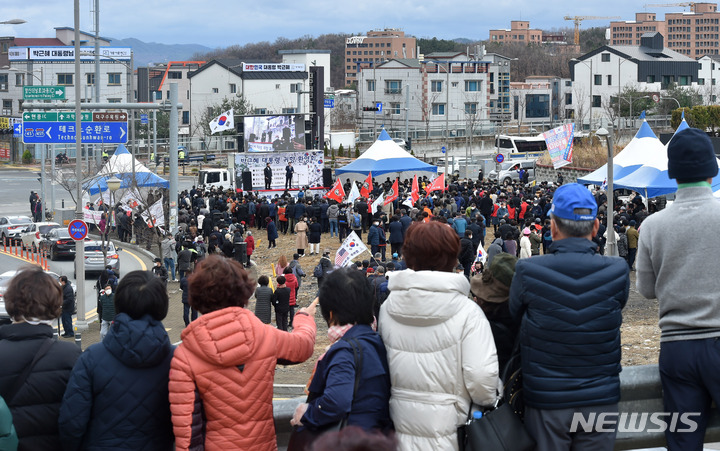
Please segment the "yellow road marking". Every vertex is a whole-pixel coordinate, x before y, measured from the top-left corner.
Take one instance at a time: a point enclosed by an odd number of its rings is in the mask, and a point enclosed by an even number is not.
[[[145,271],[147,270],[147,267],[141,258],[140,258],[132,252],[129,251],[125,249],[122,249],[121,251],[126,253],[135,258],[140,265],[142,270]]]

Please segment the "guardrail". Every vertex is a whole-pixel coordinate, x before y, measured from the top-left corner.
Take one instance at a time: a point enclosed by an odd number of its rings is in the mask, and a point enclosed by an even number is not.
[[[620,414],[664,412],[662,397],[662,389],[659,372],[658,365],[626,366],[620,374],[621,388],[621,399],[619,405]],[[616,437],[615,450],[627,450],[652,447],[659,447],[666,446],[664,434],[656,424],[650,421],[642,422],[636,418],[630,428],[620,427]],[[305,396],[291,399],[274,401],[273,403],[276,432],[279,448],[286,448],[292,428],[289,423],[297,406],[304,401]],[[714,408],[709,417],[705,438],[705,442],[720,442],[720,415]],[[662,419],[669,422],[668,417]],[[633,429],[632,433],[626,429]]]

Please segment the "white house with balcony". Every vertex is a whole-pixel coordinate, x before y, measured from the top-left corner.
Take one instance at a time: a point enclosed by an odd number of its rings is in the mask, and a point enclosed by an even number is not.
[[[489,62],[473,60],[460,53],[456,58],[443,60],[392,59],[370,68],[360,68],[358,75],[358,111],[360,128],[378,131],[382,124],[390,133],[404,131],[406,121],[414,138],[423,138],[427,136],[445,136],[446,131],[451,136],[462,136],[466,129],[478,128],[479,124],[488,121],[488,74]],[[381,111],[368,110],[381,103]]]

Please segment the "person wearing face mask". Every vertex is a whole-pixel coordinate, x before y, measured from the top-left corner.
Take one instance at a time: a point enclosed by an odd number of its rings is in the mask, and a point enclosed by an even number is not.
[[[101,322],[100,337],[101,341],[104,339],[115,316],[114,294],[110,285],[108,283],[104,288],[100,296],[101,310]]]
[[[167,269],[163,266],[161,258],[154,258],[154,265],[152,269],[153,274],[163,282],[167,286],[168,277],[168,273]]]

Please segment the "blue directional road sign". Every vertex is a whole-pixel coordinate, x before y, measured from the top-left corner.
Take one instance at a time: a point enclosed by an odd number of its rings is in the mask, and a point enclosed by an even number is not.
[[[75,127],[75,123],[67,122],[37,121],[39,122],[24,122],[23,143],[30,144],[74,143],[76,138]],[[127,143],[127,122],[101,122],[93,121],[91,122],[82,122],[82,129],[81,138],[83,143]]]
[[[141,114],[140,117],[141,124],[148,124],[149,121],[148,114]]]
[[[86,223],[82,220],[77,219],[70,222],[68,226],[68,231],[71,237],[76,241],[80,241],[84,240],[87,236],[88,231],[88,227]]]
[[[382,113],[382,102],[378,102],[376,103],[376,107],[377,109],[376,114],[378,114]]]
[[[331,99],[328,98],[324,99],[324,108],[334,108],[334,99]]]
[[[23,131],[23,126],[21,120],[20,122],[16,122],[13,126],[13,136],[14,138],[18,138],[22,137]]]

